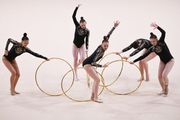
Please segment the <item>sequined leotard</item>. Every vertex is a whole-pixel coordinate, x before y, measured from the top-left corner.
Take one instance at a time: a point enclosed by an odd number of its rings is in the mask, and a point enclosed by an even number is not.
[[[102,65],[95,63],[98,61],[102,58],[105,52],[101,45],[99,45],[95,51],[87,58],[84,60],[83,65],[83,66],[87,64],[89,64],[93,66],[100,67],[102,67]],[[107,36],[109,40],[110,36],[114,30],[116,28],[113,27],[110,32],[109,32]]]
[[[89,36],[90,32],[86,27],[85,29],[81,28],[79,23],[78,22],[76,18],[76,15],[78,8],[77,6],[76,9],[74,11],[73,16],[72,14],[73,21],[75,25],[75,30],[73,43],[75,44],[77,48],[80,48],[85,42],[86,44],[86,48],[88,51],[89,41]]]
[[[8,51],[8,55],[5,55],[4,53],[4,57],[11,62],[13,60],[18,56],[26,52],[27,52],[35,56],[40,58],[47,59],[47,58],[41,55],[39,55],[39,54],[32,51],[28,48],[26,47],[24,47],[21,45],[22,44],[12,39],[8,39],[5,49],[6,50],[8,50],[8,47],[11,42],[13,44],[12,48]]]
[[[145,54],[134,60],[133,62],[136,62],[143,59],[148,56],[151,52],[155,52],[160,58],[161,61],[165,64],[167,64],[172,58],[173,60],[173,56],[172,56],[168,47],[167,44],[166,45],[164,38],[165,40],[165,35],[166,33],[163,29],[158,26],[157,28],[162,34],[157,44],[158,45],[153,46],[150,48],[148,50]]]
[[[132,47],[133,49],[133,46],[135,43],[138,44],[140,43],[141,44],[140,47],[139,47],[128,56],[132,56],[131,57],[133,56],[145,48],[146,49],[148,50],[152,45],[150,41],[146,39],[141,38],[136,40],[131,44],[131,45],[123,49],[122,52],[125,52],[131,49]]]

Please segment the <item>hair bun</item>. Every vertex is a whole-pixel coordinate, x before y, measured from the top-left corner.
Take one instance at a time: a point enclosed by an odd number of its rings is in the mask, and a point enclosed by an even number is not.
[[[154,35],[151,31],[150,35],[153,36]]]
[[[108,40],[108,37],[106,36],[103,37],[104,40]]]
[[[102,43],[106,42],[110,42],[108,40],[108,38],[109,37],[105,36],[104,35]]]
[[[157,36],[151,32],[150,35],[150,39],[157,39]]]
[[[27,37],[27,33],[25,33],[24,32],[23,37]]]
[[[80,17],[80,23],[82,23],[86,22],[84,18],[82,17]]]
[[[84,18],[82,17],[79,19],[84,20]]]

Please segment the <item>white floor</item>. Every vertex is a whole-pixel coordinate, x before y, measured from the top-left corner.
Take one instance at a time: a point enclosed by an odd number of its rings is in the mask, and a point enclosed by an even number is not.
[[[30,39],[29,47],[34,51],[49,57],[59,57],[64,59],[72,65],[72,55],[71,50],[74,32],[74,25],[71,17],[74,10],[78,3],[83,3],[77,13],[77,20],[83,15],[88,23],[87,26],[91,32],[90,39],[89,53],[90,55],[101,42],[103,36],[107,34],[113,25],[114,20],[118,20],[121,22],[118,28],[115,30],[110,39],[110,46],[106,53],[110,53],[115,51],[119,51],[128,45],[137,38],[149,38],[149,33],[152,31],[159,37],[161,33],[157,30],[151,30],[150,23],[155,22],[166,31],[166,41],[175,59],[175,64],[169,75],[169,87],[170,91],[168,97],[157,96],[157,92],[161,91],[157,76],[159,58],[157,57],[149,62],[150,82],[143,82],[138,90],[131,94],[127,95],[115,95],[104,89],[100,97],[105,102],[101,104],[93,102],[76,102],[69,99],[64,95],[51,97],[45,94],[38,89],[35,80],[35,73],[38,66],[43,60],[34,57],[26,53],[16,59],[18,63],[21,72],[21,76],[16,89],[22,94],[14,96],[11,96],[9,92],[9,78],[10,74],[1,61],[0,64],[0,120],[54,120],[58,119],[67,120],[90,120],[94,119],[113,120],[153,120],[180,120],[180,101],[179,62],[180,58],[178,45],[180,38],[178,34],[180,26],[180,0],[167,1],[161,0],[148,1],[141,0],[137,1],[125,0],[108,0],[104,1],[100,0],[82,0],[76,1],[66,0],[56,0],[52,1],[48,0],[23,0],[25,1],[18,0],[14,1],[0,0],[0,51],[3,56],[4,50],[7,39],[10,38],[20,41],[23,33],[27,32]],[[61,77],[70,69],[67,65],[61,61],[52,60],[43,64],[38,73],[38,84],[46,91],[53,94],[57,94],[62,93],[61,88]],[[121,76],[115,84],[109,87],[112,91],[121,92],[131,91],[139,84],[137,80],[139,77],[138,69],[134,66],[124,62],[124,68]],[[77,100],[82,99],[84,100],[89,99],[91,90],[87,87],[86,76],[82,68],[79,71],[80,80],[75,82],[71,89],[66,94]],[[111,83],[117,75],[121,66],[119,63],[113,63],[110,67],[106,69],[103,75],[106,83]],[[66,90],[73,79],[70,73],[64,79],[63,84]],[[114,60],[118,57],[112,54],[108,61]],[[131,60],[137,58],[142,52],[129,59]],[[133,50],[121,55],[129,55]],[[103,69],[98,69],[100,73]]]

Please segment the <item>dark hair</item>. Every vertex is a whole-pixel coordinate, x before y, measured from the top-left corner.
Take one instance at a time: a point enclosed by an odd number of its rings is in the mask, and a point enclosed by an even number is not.
[[[82,23],[86,22],[86,21],[82,16],[80,19],[80,23]]]
[[[131,47],[135,48],[134,49],[138,48],[138,43],[139,45],[138,41],[134,41],[131,45]]]
[[[28,36],[27,38],[27,33],[24,33],[22,39],[22,41],[27,40],[29,40]]]
[[[109,37],[105,36],[104,35],[102,43],[106,42],[110,42],[108,40],[108,38]]]
[[[151,32],[150,35],[150,39],[157,39],[157,36]]]

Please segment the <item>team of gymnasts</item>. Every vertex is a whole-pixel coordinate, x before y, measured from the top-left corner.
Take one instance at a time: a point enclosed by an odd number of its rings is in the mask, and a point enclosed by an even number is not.
[[[161,33],[159,40],[156,35],[151,32],[149,40],[141,38],[136,40],[127,47],[116,53],[118,55],[129,50],[134,47],[135,51],[128,56],[122,57],[126,60],[139,52],[143,49],[142,55],[133,61],[128,63],[133,64],[139,61],[139,65],[140,71],[143,77],[139,79],[140,81],[145,79],[145,81],[149,81],[149,75],[148,66],[147,62],[152,59],[157,55],[159,56],[160,60],[159,64],[158,77],[159,81],[162,91],[157,95],[168,96],[168,86],[169,82],[168,75],[172,68],[174,64],[174,59],[170,52],[170,51],[165,41],[165,37],[166,33],[162,28],[155,23],[150,24],[154,29],[158,29]],[[101,44],[97,48],[89,57],[85,58],[86,52],[88,52],[89,38],[90,32],[86,26],[86,21],[82,16],[79,23],[76,18],[76,14],[81,4],[79,4],[75,9],[72,16],[73,21],[75,25],[75,30],[73,43],[72,48],[72,52],[74,60],[73,64],[76,69],[81,63],[85,70],[94,81],[93,83],[93,87],[91,96],[91,100],[100,103],[104,102],[98,98],[98,91],[100,79],[94,67],[108,67],[108,63],[102,65],[95,63],[102,58],[105,52],[109,46],[109,39],[111,35],[116,28],[120,23],[119,21],[115,21],[113,26],[106,36],[104,36]],[[49,61],[49,58],[43,56],[39,54],[34,52],[27,47],[29,43],[29,38],[27,37],[27,33],[24,33],[21,42],[16,41],[10,38],[8,40],[5,47],[5,52],[2,58],[4,64],[11,74],[10,79],[10,94],[13,96],[20,93],[15,90],[18,80],[20,76],[20,72],[15,58],[23,53],[27,52],[35,56]],[[75,79],[78,80],[77,70],[75,70]],[[8,47],[11,42],[13,45],[9,51]],[[80,59],[78,59],[78,54],[80,55]],[[144,78],[144,70],[146,76]]]

